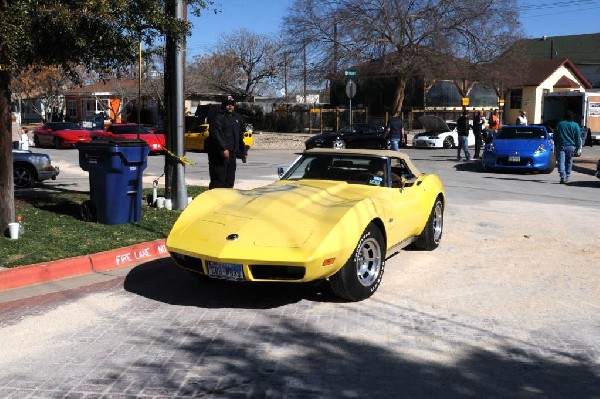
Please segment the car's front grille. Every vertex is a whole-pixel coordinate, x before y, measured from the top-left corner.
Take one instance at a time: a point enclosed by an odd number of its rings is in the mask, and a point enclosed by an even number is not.
[[[171,253],[172,257],[178,265],[187,269],[195,271],[199,273],[204,274],[203,264],[201,259],[189,256],[176,253]]]
[[[272,265],[250,265],[250,270],[254,279],[261,280],[301,280],[305,275],[305,268],[298,266]]]

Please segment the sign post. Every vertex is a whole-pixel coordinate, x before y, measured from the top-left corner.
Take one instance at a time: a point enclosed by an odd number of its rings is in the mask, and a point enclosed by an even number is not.
[[[351,78],[356,76],[356,71],[346,70],[345,75],[348,79],[347,78],[346,90],[346,94],[349,99],[349,122],[351,130],[353,125],[352,106],[352,99],[356,94],[356,83]]]

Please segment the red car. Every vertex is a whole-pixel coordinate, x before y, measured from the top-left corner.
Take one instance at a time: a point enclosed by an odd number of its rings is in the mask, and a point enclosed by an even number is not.
[[[71,122],[49,122],[38,128],[34,129],[33,136],[34,142],[36,147],[42,147],[44,146],[58,148],[71,148],[76,144],[80,142],[88,142],[91,140],[90,131],[82,128],[78,124]]]
[[[92,140],[100,139],[104,139],[108,140],[113,139],[137,139],[139,134],[139,138],[147,142],[150,148],[150,153],[162,153],[165,146],[165,135],[160,133],[155,133],[144,127],[133,123],[114,123],[105,127],[104,130],[96,130],[91,132],[91,136]]]

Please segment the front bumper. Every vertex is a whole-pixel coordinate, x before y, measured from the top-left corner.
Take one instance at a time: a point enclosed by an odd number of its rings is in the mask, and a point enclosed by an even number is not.
[[[439,148],[443,147],[443,141],[440,139],[422,139],[418,138],[420,139],[413,139],[413,147],[422,148]]]

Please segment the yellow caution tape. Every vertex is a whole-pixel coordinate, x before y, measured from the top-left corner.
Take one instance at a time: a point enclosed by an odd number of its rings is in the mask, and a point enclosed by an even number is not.
[[[187,159],[185,155],[181,157],[177,156],[175,153],[171,152],[168,148],[164,147],[163,146],[164,151],[170,156],[175,158],[180,162],[184,164],[191,165],[195,165],[195,162],[193,162]]]

